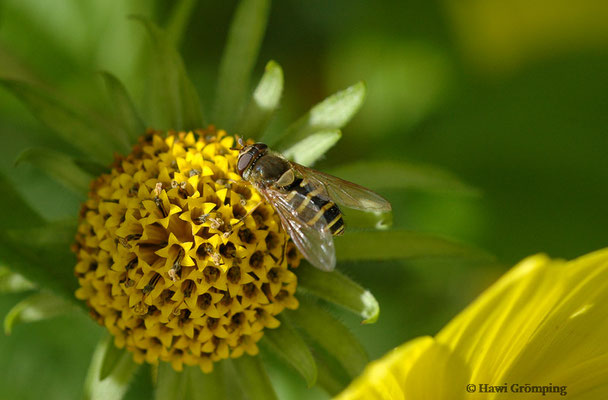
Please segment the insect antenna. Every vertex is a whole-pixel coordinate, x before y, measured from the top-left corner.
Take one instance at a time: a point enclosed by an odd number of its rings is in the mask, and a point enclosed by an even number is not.
[[[231,147],[230,150],[240,150],[246,146],[246,144],[242,137],[236,135],[237,139],[237,144],[241,147]]]

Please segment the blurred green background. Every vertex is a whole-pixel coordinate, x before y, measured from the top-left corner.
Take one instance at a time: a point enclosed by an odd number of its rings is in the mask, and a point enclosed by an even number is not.
[[[479,194],[443,188],[426,191],[380,191],[393,203],[395,227],[438,234],[474,245],[496,256],[496,263],[462,259],[422,259],[414,262],[342,263],[339,268],[375,293],[383,309],[378,324],[363,327],[349,314],[340,315],[362,341],[373,359],[414,336],[435,333],[511,264],[532,253],[545,252],[552,256],[571,258],[604,246],[608,240],[608,163],[605,155],[608,148],[608,3],[601,0],[448,0],[435,2],[282,0],[274,3],[253,80],[257,81],[267,60],[274,59],[283,66],[286,82],[282,106],[270,129],[280,129],[326,96],[361,79],[367,82],[368,96],[361,112],[344,130],[343,140],[315,167],[326,171],[353,160],[403,160],[442,167],[477,189]],[[123,80],[140,106],[145,106],[146,76],[137,73],[148,43],[141,28],[125,17],[132,13],[147,15],[163,26],[171,10],[171,2],[104,0],[3,0],[0,4],[0,77],[35,81],[55,88],[70,101],[104,112],[109,105],[97,71],[109,70]],[[92,350],[102,330],[81,314],[17,327],[11,336],[0,336],[0,399],[78,399]],[[62,188],[26,164],[14,169],[14,159],[26,147],[43,146],[70,152],[70,144],[59,144],[29,112],[7,92],[0,89],[0,168],[43,215],[55,220],[74,215],[79,199],[66,197]],[[235,1],[196,3],[180,49],[188,70],[208,110],[213,100],[218,66]],[[272,371],[281,398],[323,398],[319,389],[307,390],[297,374],[278,368]],[[146,374],[142,372],[129,398],[149,398]],[[23,297],[15,295],[0,295],[0,316]]]

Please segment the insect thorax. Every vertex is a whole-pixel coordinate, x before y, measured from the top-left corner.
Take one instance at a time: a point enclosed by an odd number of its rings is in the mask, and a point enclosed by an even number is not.
[[[279,180],[283,174],[291,169],[289,163],[281,157],[271,154],[266,154],[259,158],[252,167],[251,175],[254,179],[263,182],[264,185],[269,186],[273,184]]]

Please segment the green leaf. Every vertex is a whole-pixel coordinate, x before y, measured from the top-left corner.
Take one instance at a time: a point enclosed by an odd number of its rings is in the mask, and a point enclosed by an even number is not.
[[[106,346],[99,374],[99,380],[102,381],[110,375],[114,370],[125,355],[130,356],[125,348],[121,349],[112,344]]]
[[[0,172],[0,184],[3,188],[3,192],[0,198],[0,207],[11,212],[6,212],[0,220],[0,264],[23,276],[24,278],[40,287],[46,287],[53,290],[58,294],[68,299],[76,300],[73,295],[78,286],[77,281],[73,274],[73,268],[75,264],[75,258],[70,249],[70,245],[73,241],[76,230],[76,224],[60,223],[47,224],[35,211],[31,209],[9,181]]]
[[[9,269],[0,265],[0,293],[14,293],[26,291],[31,290],[36,288],[36,286],[21,275],[13,272]]]
[[[314,356],[318,371],[318,376],[317,385],[326,391],[331,397],[338,395],[350,382],[353,378],[349,378],[345,371],[340,365],[336,365],[336,361],[332,359],[321,351],[317,351]]]
[[[262,340],[271,350],[277,354],[303,376],[307,383],[308,387],[312,387],[315,383],[317,378],[317,370],[315,362],[311,352],[307,345],[286,318],[281,318],[281,326],[276,329],[267,329]]]
[[[63,101],[41,88],[35,87],[23,82],[7,80],[0,80],[0,83],[22,101],[38,119],[65,141],[76,147],[84,154],[96,161],[105,164],[109,163],[112,159],[114,152],[128,150],[128,144],[119,140],[116,136],[115,129],[101,118],[93,114],[80,110],[75,106]]]
[[[244,355],[231,361],[236,371],[236,375],[242,390],[250,399],[263,400],[273,400],[277,399],[274,389],[259,356],[254,356]]]
[[[133,102],[126,89],[120,80],[109,72],[103,71],[100,73],[107,89],[110,101],[114,108],[116,114],[117,120],[120,124],[125,136],[127,142],[132,144],[136,143],[138,138],[145,133],[146,126],[139,115],[137,110]]]
[[[86,159],[74,158],[73,161],[78,167],[92,176],[97,177],[102,174],[110,172],[110,168],[101,164]]]
[[[39,292],[28,297],[14,306],[8,313],[4,320],[4,330],[7,335],[11,334],[12,330],[17,324],[33,322],[52,318],[59,315],[67,314],[78,309],[73,304],[49,292]]]
[[[183,36],[194,9],[197,4],[197,0],[177,0],[173,6],[166,29],[166,34],[169,41],[178,49],[183,39]]]
[[[196,90],[192,83],[188,78],[184,64],[177,50],[161,29],[149,20],[141,16],[133,16],[132,18],[141,23],[145,28],[151,39],[155,57],[153,63],[156,68],[155,72],[157,76],[151,83],[154,90],[154,112],[158,113],[164,128],[180,130],[189,130],[204,127],[201,103]]]
[[[241,134],[248,138],[258,138],[266,127],[279,104],[283,88],[283,71],[279,64],[273,61],[269,61],[266,66],[264,74],[254,92],[250,101],[237,125],[236,132]]]
[[[350,209],[345,207],[341,209],[344,219],[348,223],[347,227],[349,231],[354,231],[358,229],[367,229],[372,228],[378,230],[387,230],[393,225],[393,215],[392,211],[388,212],[384,212],[366,211]]]
[[[337,256],[339,261],[358,260],[376,260],[409,259],[435,257],[456,257],[482,259],[493,259],[489,254],[470,246],[428,234],[398,230],[390,231],[371,231],[349,232],[335,241]]]
[[[0,230],[0,262],[40,287],[45,287],[52,290],[57,294],[84,307],[83,303],[77,301],[74,296],[74,292],[78,287],[78,283],[73,271],[76,261],[75,256],[70,250],[70,246],[74,239],[76,228],[75,223],[59,223],[45,224],[35,228],[11,229]]]
[[[477,195],[478,191],[460,180],[449,172],[434,166],[419,165],[400,161],[365,161],[340,166],[331,170],[331,174],[375,190],[390,189],[415,189],[428,191],[451,192],[470,195]]]
[[[295,310],[289,310],[288,314],[291,320],[297,323],[300,328],[323,349],[337,360],[349,375],[352,378],[356,377],[364,368],[368,360],[365,350],[359,342],[346,327],[333,316],[324,309],[305,296],[300,299],[300,306]]]
[[[250,76],[255,63],[264,34],[270,6],[270,0],[241,0],[235,12],[230,28],[227,41],[220,65],[214,113],[214,120],[218,127],[231,131],[238,116],[249,89]]]
[[[16,189],[14,184],[0,171],[0,187],[2,187],[2,194],[0,197],[0,208],[4,210],[11,210],[10,214],[5,212],[0,220],[0,230],[5,229],[29,227],[38,226],[45,223],[43,218],[33,209],[29,205]],[[0,251],[0,262],[2,260]]]
[[[90,175],[78,166],[72,158],[62,153],[45,148],[30,148],[22,152],[17,158],[15,164],[17,165],[22,162],[27,162],[33,165],[70,190],[84,198],[89,190],[90,184],[94,177]]]
[[[134,362],[131,354],[126,351],[115,365],[110,375],[102,380],[100,378],[105,356],[109,347],[114,347],[112,336],[107,334],[99,343],[94,351],[91,363],[85,380],[83,398],[85,400],[104,400],[108,399],[119,400],[124,396],[135,373],[140,366]]]
[[[199,367],[185,367],[184,373],[188,374],[188,389],[187,398],[190,400],[223,400],[232,397],[228,397],[225,385],[224,369],[217,362],[214,366],[214,370],[210,373],[203,373]]]
[[[366,88],[364,82],[360,82],[332,95],[316,105],[308,112],[287,128],[281,135],[274,147],[281,152],[285,151],[295,144],[312,134],[320,131],[340,129],[354,116],[361,106],[365,97]]]
[[[360,315],[364,319],[362,323],[373,323],[377,321],[379,315],[380,309],[379,305],[372,293],[364,289],[356,283],[344,275],[337,271],[328,272],[322,271],[307,264],[303,263],[298,269],[298,289],[312,294],[323,299],[341,306],[351,311]]]
[[[283,151],[282,154],[289,159],[306,166],[310,166],[325,154],[327,150],[328,150],[336,144],[342,135],[341,131],[336,129],[337,130],[325,130],[313,133],[299,141]]]
[[[158,374],[157,383],[155,391],[155,399],[160,400],[181,400],[185,398],[187,387],[187,375],[183,372],[178,372],[174,370],[170,363],[165,362],[161,362],[158,367]]]

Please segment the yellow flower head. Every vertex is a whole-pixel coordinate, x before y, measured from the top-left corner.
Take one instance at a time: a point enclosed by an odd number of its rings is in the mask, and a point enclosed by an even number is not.
[[[298,265],[300,257],[281,226],[279,217],[270,205],[261,202],[259,194],[244,182],[236,172],[237,150],[233,150],[234,138],[212,128],[203,131],[171,133],[150,132],[142,137],[129,156],[117,158],[111,173],[102,175],[92,184],[88,199],[82,208],[75,249],[78,261],[75,269],[80,285],[76,297],[86,300],[94,318],[114,335],[116,346],[132,351],[137,362],[169,361],[177,371],[185,365],[198,365],[205,371],[211,371],[213,361],[258,352],[256,342],[262,337],[264,327],[275,328],[280,324],[274,316],[286,308],[297,309],[298,303],[294,296],[297,278],[290,270]]]
[[[366,370],[338,399],[490,399],[533,398],[608,399],[608,256],[608,248],[569,262],[550,259],[543,255],[532,256],[518,264],[451,322],[435,337],[421,337],[404,344],[380,360],[369,365]]]

